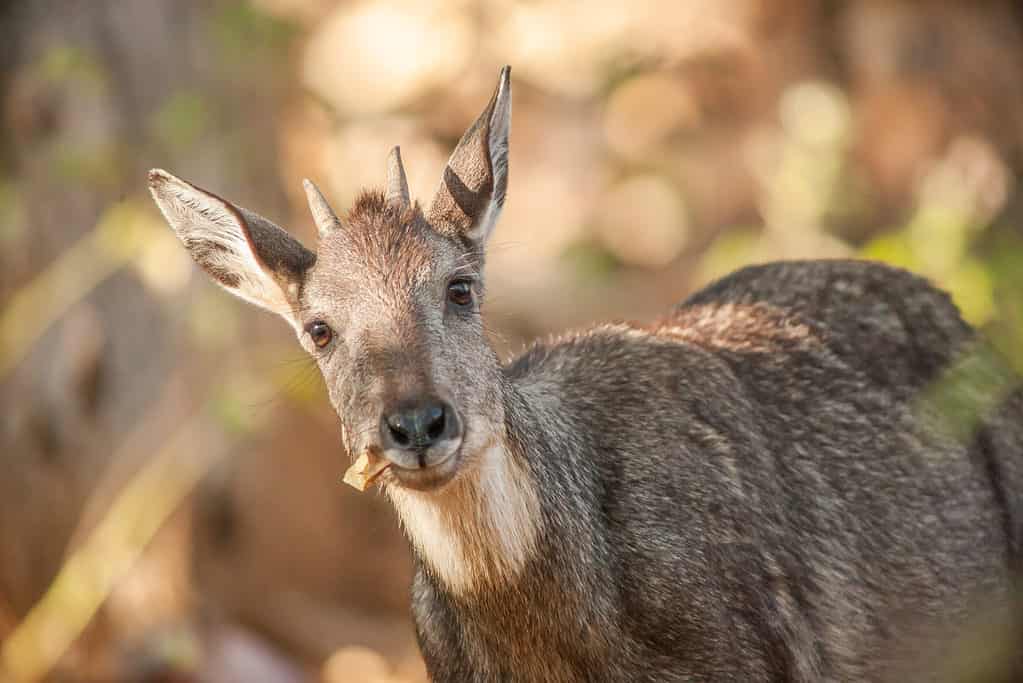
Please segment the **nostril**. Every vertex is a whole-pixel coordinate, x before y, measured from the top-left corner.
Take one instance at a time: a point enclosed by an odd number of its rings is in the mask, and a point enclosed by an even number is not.
[[[386,423],[389,433],[394,443],[400,447],[406,447],[411,444],[411,439],[410,435],[402,423],[401,415],[392,415],[387,418]]]
[[[457,431],[457,418],[451,407],[442,401],[420,401],[401,403],[396,410],[387,412],[381,421],[380,429],[385,448],[390,447],[408,451],[426,449],[452,436],[453,432]]]
[[[436,406],[431,408],[430,414],[428,415],[427,432],[427,436],[430,442],[435,442],[444,434],[446,425],[446,412],[442,406]]]

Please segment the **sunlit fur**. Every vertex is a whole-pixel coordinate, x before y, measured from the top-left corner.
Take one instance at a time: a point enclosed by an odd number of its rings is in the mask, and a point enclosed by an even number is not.
[[[489,587],[504,585],[514,581],[535,551],[541,518],[535,483],[518,460],[506,452],[507,445],[503,439],[494,439],[479,456],[479,462],[440,495],[409,490],[393,484],[387,487],[387,491],[416,550],[431,572],[455,593],[465,595]]]

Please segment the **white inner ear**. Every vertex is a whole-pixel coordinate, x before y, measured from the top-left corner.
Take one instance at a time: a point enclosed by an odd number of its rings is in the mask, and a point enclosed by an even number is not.
[[[168,178],[153,190],[154,198],[169,223],[198,264],[225,289],[250,302],[279,314],[291,321],[292,309],[281,287],[259,262],[246,236],[240,213],[218,198],[201,191],[177,179]]]

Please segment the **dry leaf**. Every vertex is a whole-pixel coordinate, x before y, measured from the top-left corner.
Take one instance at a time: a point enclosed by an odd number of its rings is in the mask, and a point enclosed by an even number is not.
[[[374,453],[365,452],[355,462],[346,472],[342,481],[361,492],[365,490],[392,464]]]

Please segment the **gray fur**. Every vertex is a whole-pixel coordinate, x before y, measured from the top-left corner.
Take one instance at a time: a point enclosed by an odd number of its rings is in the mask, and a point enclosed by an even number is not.
[[[506,369],[504,392],[517,455],[527,461],[543,495],[545,533],[535,560],[518,584],[471,600],[452,599],[421,571],[413,590],[423,648],[435,680],[680,680],[791,681],[932,680],[922,646],[951,641],[983,605],[1006,602],[1021,529],[1018,520],[1023,482],[1017,478],[1023,453],[1023,409],[1018,389],[996,419],[966,444],[948,438],[915,409],[914,398],[974,337],[945,295],[905,272],[872,263],[835,261],[773,264],[741,271],[699,293],[641,336],[630,325],[601,328],[534,348]]]
[[[398,399],[435,394],[455,407],[465,425],[456,454],[442,472],[385,472],[382,478],[417,551],[412,603],[419,641],[431,678],[437,681],[940,681],[941,654],[977,620],[1010,619],[1023,539],[1023,394],[1016,379],[983,346],[944,293],[911,274],[878,264],[852,261],[789,262],[746,268],[702,290],[653,325],[608,324],[538,344],[508,365],[501,365],[486,339],[479,313],[484,291],[481,221],[501,203],[508,151],[483,134],[499,111],[507,134],[510,88],[505,71],[497,94],[451,158],[472,201],[459,201],[445,180],[429,212],[370,191],[340,222],[315,191],[312,207],[329,220],[315,259],[292,247],[233,262],[268,268],[282,289],[298,297],[290,316],[303,344],[320,364],[351,455],[378,448],[381,411]],[[948,428],[948,416],[929,398],[954,363],[977,356],[1000,389],[997,402],[981,402],[967,432]],[[192,205],[213,205],[180,182],[178,194],[154,193],[182,236],[220,228],[192,226],[176,203],[181,191]],[[445,304],[446,287],[457,277],[472,281],[473,304],[463,311]],[[335,331],[330,344],[317,349],[304,329],[321,320]],[[254,215],[239,209],[250,242],[278,234],[259,228]],[[260,274],[227,273],[244,282]]]

